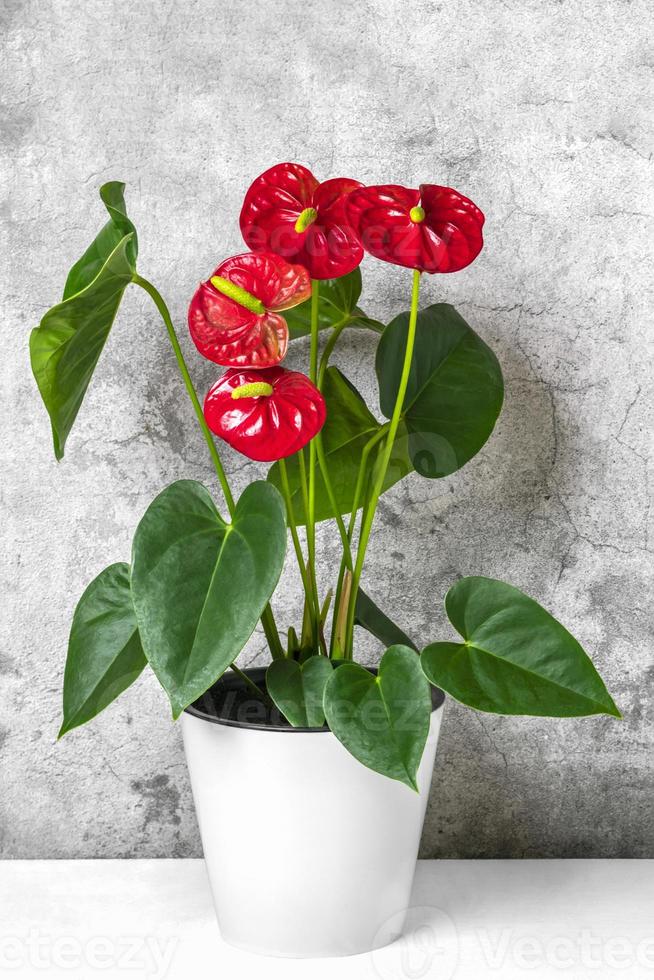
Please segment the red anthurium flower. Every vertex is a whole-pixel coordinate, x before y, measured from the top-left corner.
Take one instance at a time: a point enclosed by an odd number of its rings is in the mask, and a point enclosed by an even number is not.
[[[202,355],[223,366],[262,368],[273,366],[283,359],[287,350],[289,333],[286,321],[279,313],[306,300],[311,295],[311,283],[306,269],[299,265],[292,265],[275,254],[250,252],[230,258],[221,264],[209,279],[198,287],[189,307],[188,320],[191,337]]]
[[[262,370],[228,370],[209,390],[204,403],[204,414],[208,425],[213,432],[242,454],[256,461],[273,461],[289,456],[304,447],[322,428],[326,415],[325,402],[320,392],[305,375],[279,367],[273,367]]]
[[[348,195],[346,209],[351,224],[366,250],[379,259],[429,273],[458,271],[471,263],[479,253],[483,245],[482,230],[484,215],[474,203],[451,188],[432,184],[424,184],[417,190],[396,185],[383,185],[364,187]]]
[[[361,245],[351,228],[345,209],[345,202],[352,191],[363,186],[360,182],[345,178],[336,178],[320,183],[308,169],[298,164],[282,163],[271,168],[259,176],[251,185],[246,195],[240,217],[240,228],[248,247],[255,251],[269,250],[304,266],[313,279],[337,278],[350,272],[360,264],[363,256]]]

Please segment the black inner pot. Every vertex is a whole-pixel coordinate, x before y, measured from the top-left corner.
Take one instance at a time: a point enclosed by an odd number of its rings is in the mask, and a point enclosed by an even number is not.
[[[199,698],[184,710],[190,714],[207,721],[232,727],[284,732],[322,732],[330,730],[326,725],[320,728],[304,728],[291,726],[276,706],[258,698],[237,674],[229,670]],[[265,680],[266,668],[249,668],[243,671],[259,688],[266,690]],[[440,690],[431,686],[432,711],[443,705],[445,694]],[[374,674],[378,673],[375,668],[368,668]]]

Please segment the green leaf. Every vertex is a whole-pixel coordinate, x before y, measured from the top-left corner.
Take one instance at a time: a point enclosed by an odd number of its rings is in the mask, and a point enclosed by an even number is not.
[[[355,606],[355,624],[365,629],[383,643],[384,647],[389,647],[397,644],[406,646],[417,651],[417,647],[404,631],[390,620],[365,592],[359,586]]]
[[[30,336],[30,354],[32,370],[51,422],[55,455],[58,460],[63,457],[65,444],[80,407],[117,312],[124,290],[134,276],[137,246],[135,230],[126,215],[122,193],[124,185],[114,182],[103,186],[100,193],[110,215],[110,220],[69,273],[62,301],[47,312]]]
[[[327,409],[327,418],[321,433],[322,442],[337,503],[341,514],[351,513],[362,451],[369,439],[380,431],[381,426],[368,409],[362,397],[348,379],[335,367],[329,367],[326,372],[323,388]],[[406,440],[400,437],[396,442],[384,485],[385,491],[412,470],[407,454]],[[295,516],[298,524],[305,524],[305,519],[298,456],[291,456],[286,461]],[[319,522],[334,517],[320,467],[316,467],[316,517]],[[281,489],[279,466],[276,462],[268,472],[268,480]],[[378,449],[374,449],[370,459],[375,460]]]
[[[106,223],[86,251],[70,270],[66,282],[63,295],[64,300],[86,288],[96,277],[109,256],[124,238],[129,238],[127,249],[127,258],[131,266],[135,269],[138,249],[136,229],[127,215],[124,197],[125,183],[113,181],[105,184],[99,189],[100,196],[110,216],[110,220]]]
[[[266,673],[266,688],[276,705],[293,727],[321,727],[324,723],[323,695],[325,686],[332,672],[332,664],[329,657],[313,655],[301,664],[289,659],[277,659],[270,664]]]
[[[416,775],[429,730],[431,710],[430,688],[420,667],[420,660],[414,651],[405,646],[396,645],[389,648],[383,656],[376,676],[358,663],[343,663],[333,673],[326,686],[324,700],[326,719],[331,730],[353,756],[367,767],[406,784],[417,791]]]
[[[356,305],[361,293],[362,283],[360,268],[352,272],[336,279],[321,280],[319,290],[319,311],[318,315],[319,329],[323,330],[344,325],[372,330],[381,334],[383,325],[367,317]],[[283,313],[288,325],[291,339],[296,339],[310,334],[311,330],[311,299]]]
[[[139,676],[147,662],[142,649],[130,591],[129,565],[118,562],[106,568],[89,584],[78,603],[72,621],[64,680],[63,705],[63,722],[58,737],[94,718]]]
[[[279,579],[286,550],[285,505],[275,488],[262,480],[250,484],[239,499],[232,522],[228,525],[220,516],[207,490],[196,481],[184,480],[170,485],[152,502],[138,526],[133,543],[132,592],[144,651],[152,668],[167,693],[176,719],[185,707],[207,690],[235,660],[252,632]]]
[[[493,352],[474,332],[451,305],[435,304],[419,312],[414,353],[402,417],[408,436],[408,452],[414,468],[420,475],[430,478],[444,477],[460,468],[480,450],[492,432],[503,402],[503,384],[500,366]],[[376,369],[379,382],[381,411],[389,419],[392,414],[400,379],[408,330],[409,313],[402,313],[389,324],[379,342],[376,359]]]
[[[357,307],[353,311],[347,323],[348,328],[366,329],[382,335],[385,325],[379,321],[369,317],[361,310]]]
[[[449,619],[464,639],[464,643],[434,643],[423,651],[421,659],[425,674],[432,683],[446,691],[459,701],[477,710],[499,714],[568,717],[606,713],[617,717],[621,715],[590,659],[575,638],[539,604],[516,588],[497,580],[481,577],[470,577],[459,580],[449,591],[446,598],[446,609]]]

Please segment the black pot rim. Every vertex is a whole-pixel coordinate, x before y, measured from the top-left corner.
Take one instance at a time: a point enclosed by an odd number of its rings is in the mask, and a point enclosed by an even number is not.
[[[242,721],[236,718],[222,717],[208,710],[207,700],[212,703],[215,696],[226,697],[230,691],[241,692],[246,690],[245,684],[236,673],[225,674],[202,696],[184,709],[184,712],[203,721],[227,727],[267,732],[292,733],[332,733],[327,725],[320,727],[293,727],[286,722],[258,721]],[[265,686],[265,678],[266,668],[247,668],[242,671],[256,684]],[[445,700],[445,692],[430,685],[432,704],[432,713],[442,706]],[[281,712],[275,709],[279,718],[282,719]],[[376,674],[376,668],[367,668]]]

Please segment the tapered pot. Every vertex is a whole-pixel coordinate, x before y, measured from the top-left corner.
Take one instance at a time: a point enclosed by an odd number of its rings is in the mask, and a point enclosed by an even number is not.
[[[285,957],[337,957],[368,951],[390,943],[399,936],[409,901],[442,716],[444,695],[435,690],[429,735],[417,777],[419,792],[364,767],[355,760],[328,729],[296,729],[271,716],[248,695],[236,674],[225,677],[182,715],[183,738],[205,857],[221,934],[228,943],[261,954]],[[254,682],[263,685],[264,670],[247,671]]]

